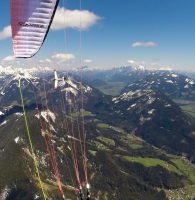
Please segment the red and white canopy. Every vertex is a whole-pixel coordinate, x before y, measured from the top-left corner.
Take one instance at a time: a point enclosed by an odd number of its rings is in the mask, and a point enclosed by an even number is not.
[[[34,56],[38,52],[42,45],[46,37],[53,19],[59,0],[11,0],[11,23],[12,31],[13,45],[14,53],[15,57],[19,57],[28,58]]]

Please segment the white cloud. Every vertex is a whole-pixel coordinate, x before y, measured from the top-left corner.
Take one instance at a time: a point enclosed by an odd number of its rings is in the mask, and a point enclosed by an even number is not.
[[[71,28],[85,30],[96,23],[100,18],[100,17],[94,14],[94,13],[87,10],[70,10],[58,7],[52,24],[51,29],[56,30],[62,29],[65,28]]]
[[[8,56],[4,58],[3,57],[3,61],[7,62],[11,62],[15,60],[15,57],[11,55],[12,56]]]
[[[82,61],[85,63],[90,63],[94,62],[90,59],[86,59]]]
[[[46,63],[44,62],[48,63],[51,63],[52,62],[51,59],[45,58],[47,59],[41,60],[38,61],[41,63]]]
[[[136,64],[136,61],[134,60],[128,60],[127,62],[130,64]]]
[[[162,66],[158,69],[164,71],[173,71],[171,70],[175,67],[171,66]]]
[[[71,28],[85,30],[97,23],[97,21],[101,18],[95,14],[94,13],[87,10],[70,10],[58,7],[51,27],[51,30],[58,30],[66,28]],[[12,33],[11,32],[11,25],[4,27],[2,31],[0,33],[0,40],[3,40],[11,37]]]
[[[11,32],[11,26],[10,25],[5,27],[4,28],[0,33],[0,40],[3,40],[8,38],[11,37],[12,33]]]
[[[49,59],[45,59],[45,62],[51,63],[51,60]]]
[[[59,60],[61,62],[65,62],[70,60],[74,60],[75,58],[76,57],[72,54],[59,53],[54,55],[53,54],[52,59]]]
[[[135,42],[130,45],[133,47],[146,47],[150,48],[158,46],[159,45],[155,42],[150,41],[148,42]]]

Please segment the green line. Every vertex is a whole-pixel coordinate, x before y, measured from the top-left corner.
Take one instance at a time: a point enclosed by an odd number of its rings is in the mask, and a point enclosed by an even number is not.
[[[41,188],[43,194],[44,200],[46,200],[46,196],[43,188],[42,182],[40,177],[40,173],[39,171],[37,162],[35,153],[34,152],[32,141],[29,129],[27,118],[25,109],[23,97],[21,85],[21,81],[19,78],[19,82],[20,94],[21,102],[23,110],[24,118],[27,132],[30,145],[31,151],[32,154],[35,167],[38,178]]]

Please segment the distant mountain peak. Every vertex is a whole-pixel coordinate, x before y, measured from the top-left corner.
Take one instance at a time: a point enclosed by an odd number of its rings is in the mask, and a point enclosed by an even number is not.
[[[187,99],[192,100],[190,99],[195,99],[195,81],[192,79],[188,77],[175,72],[156,71],[151,73],[150,73],[142,79],[138,80],[133,83],[129,84],[122,92],[133,91],[135,91],[139,89],[146,90],[150,89],[151,90],[156,90],[161,92],[171,97],[176,99],[178,98]]]

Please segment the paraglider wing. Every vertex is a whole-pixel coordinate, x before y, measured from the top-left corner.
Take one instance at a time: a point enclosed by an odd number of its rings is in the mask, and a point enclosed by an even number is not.
[[[12,33],[13,45],[14,53],[15,57],[19,57],[28,58],[34,56],[38,52],[42,45],[46,37],[51,25],[59,0],[11,0],[11,21]]]

